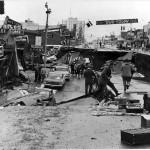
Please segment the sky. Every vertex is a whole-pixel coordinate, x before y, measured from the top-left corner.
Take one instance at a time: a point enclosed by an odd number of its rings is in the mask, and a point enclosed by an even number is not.
[[[7,16],[8,16],[12,19],[19,22],[23,22],[29,18],[35,23],[39,23],[41,25],[45,25],[46,23],[46,11],[45,4],[47,1],[48,5],[52,12],[49,16],[49,25],[54,25],[61,24],[63,20],[67,20],[70,16],[75,18],[76,16],[79,20],[87,22],[89,20],[92,22],[93,26],[89,27],[85,27],[85,37],[89,40],[90,40],[107,35],[113,34],[118,35],[120,34],[121,26],[125,26],[127,30],[128,29],[133,28],[139,29],[137,28],[143,28],[143,25],[147,24],[150,20],[150,0],[4,0],[5,4],[5,13],[4,15],[0,15],[0,20],[4,20],[7,14]],[[106,20],[129,19],[134,19],[137,18],[139,23],[127,24],[104,25],[96,25],[96,21]]]

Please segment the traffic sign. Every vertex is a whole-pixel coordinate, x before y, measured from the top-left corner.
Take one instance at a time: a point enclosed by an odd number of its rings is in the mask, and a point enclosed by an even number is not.
[[[138,23],[138,19],[121,19],[117,20],[108,20],[96,21],[96,25],[103,25],[116,24],[120,24],[133,23]]]

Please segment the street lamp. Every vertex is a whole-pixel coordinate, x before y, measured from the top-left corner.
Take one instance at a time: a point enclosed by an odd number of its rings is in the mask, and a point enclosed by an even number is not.
[[[48,22],[48,16],[51,12],[51,9],[48,8],[48,5],[46,1],[45,6],[46,10],[47,8],[46,12],[47,16],[46,21],[45,34],[45,50],[44,63],[44,67],[46,70],[46,59],[47,55],[46,57],[47,53],[47,36]]]

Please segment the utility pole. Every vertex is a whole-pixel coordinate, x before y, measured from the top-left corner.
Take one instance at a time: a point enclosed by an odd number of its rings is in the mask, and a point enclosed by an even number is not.
[[[51,9],[48,8],[48,5],[46,1],[45,8],[47,8],[46,12],[47,16],[46,21],[45,34],[45,49],[44,62],[44,67],[46,70],[46,61],[47,57],[46,59],[47,55],[47,36],[48,22],[48,16],[51,12]]]

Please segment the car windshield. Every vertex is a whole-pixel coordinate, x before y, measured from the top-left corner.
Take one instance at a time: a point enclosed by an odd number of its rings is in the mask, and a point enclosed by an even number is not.
[[[61,74],[51,74],[50,72],[49,77],[52,79],[62,79],[63,75]]]

